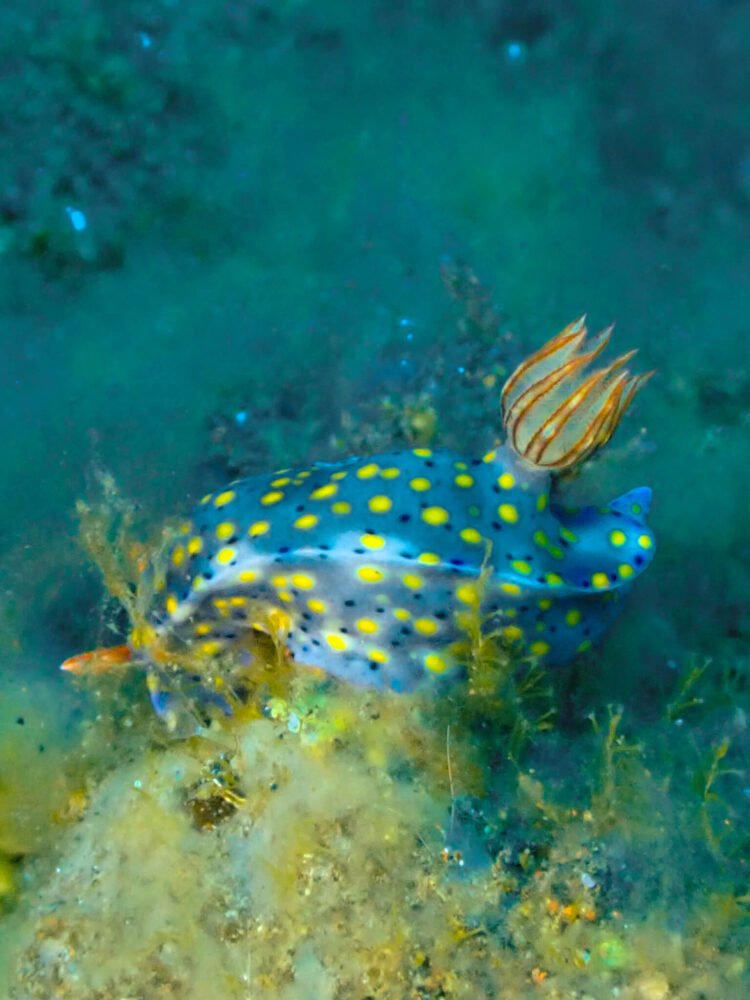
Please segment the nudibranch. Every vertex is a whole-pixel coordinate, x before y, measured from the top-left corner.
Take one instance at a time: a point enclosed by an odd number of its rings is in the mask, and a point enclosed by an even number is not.
[[[584,317],[571,324],[520,365],[507,380],[500,399],[506,440],[478,459],[421,447],[246,478],[203,498],[171,548],[165,582],[149,624],[150,640],[109,651],[109,661],[135,657],[150,666],[152,696],[157,709],[163,708],[158,680],[173,651],[192,649],[207,658],[223,655],[272,621],[291,657],[354,683],[404,691],[416,688],[427,677],[461,672],[462,612],[473,611],[520,653],[558,664],[589,648],[612,622],[624,595],[654,557],[654,538],[646,523],[652,491],[639,487],[605,505],[571,509],[557,503],[551,491],[555,475],[572,470],[608,441],[636,392],[651,375],[632,375],[626,367],[633,350],[603,368],[589,368],[609,342],[611,327],[588,342]],[[82,658],[72,658],[65,669],[85,670]]]

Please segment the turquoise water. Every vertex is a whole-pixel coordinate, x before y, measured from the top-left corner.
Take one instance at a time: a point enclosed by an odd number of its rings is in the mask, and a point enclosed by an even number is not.
[[[223,996],[549,996],[736,997],[746,996],[748,772],[748,435],[750,392],[747,343],[750,126],[746,109],[749,13],[743,4],[425,3],[308,4],[300,2],[237,5],[151,3],[6,5],[0,18],[5,116],[0,172],[3,443],[0,768],[0,883],[7,996],[162,996],[209,997],[210,969],[222,969]],[[110,472],[147,535],[234,475],[424,442],[481,454],[499,430],[498,395],[504,372],[585,310],[595,330],[616,319],[618,349],[639,348],[637,367],[657,370],[607,450],[564,489],[570,500],[599,503],[641,484],[653,487],[658,555],[602,648],[549,678],[555,723],[509,755],[514,723],[490,701],[477,713],[460,699],[424,722],[425,741],[408,766],[391,758],[403,707],[381,709],[393,725],[358,747],[351,712],[363,693],[333,695],[329,718],[309,691],[282,695],[276,726],[314,700],[308,727],[323,743],[338,725],[351,739],[346,761],[330,760],[315,775],[317,817],[302,847],[287,844],[289,869],[331,843],[326,824],[340,824],[342,768],[350,767],[359,865],[319,879],[355,888],[331,898],[254,887],[278,936],[265,938],[252,903],[226,902],[247,921],[255,965],[238,958],[249,938],[205,930],[207,901],[194,886],[179,927],[169,909],[124,950],[133,978],[100,958],[117,938],[102,913],[141,915],[177,889],[159,879],[179,851],[214,872],[211,893],[227,893],[220,876],[249,863],[231,836],[234,817],[211,833],[183,833],[183,788],[199,780],[150,716],[137,676],[124,689],[75,686],[56,666],[74,652],[123,640],[124,620],[77,539],[76,499],[97,496],[96,469]],[[157,864],[145,835],[138,841],[153,893],[127,902],[92,887],[90,850],[135,833],[119,815],[141,761],[158,789],[141,824],[165,829]],[[403,855],[388,855],[394,899],[389,918],[361,902],[379,881],[382,846],[362,816],[386,772],[395,783]],[[271,837],[286,841],[305,792],[295,785],[271,819],[245,771],[238,778]],[[97,917],[103,940],[67,938],[75,895]],[[456,272],[480,282],[479,313],[445,286]],[[410,940],[398,907],[412,891],[428,913]],[[346,904],[360,921],[351,969],[337,966],[348,939]],[[265,953],[288,939],[306,942],[280,972]],[[333,917],[340,947],[326,949],[308,928]],[[297,760],[283,750],[286,772],[308,775],[312,766],[301,741]],[[438,857],[456,839],[470,861],[458,869]],[[190,983],[186,957],[197,938],[206,961]],[[456,911],[431,911],[430,878]],[[246,757],[274,751],[242,732]],[[428,797],[421,822],[408,798],[411,787]],[[398,892],[418,864],[426,883]],[[583,882],[570,865],[594,855]],[[427,846],[417,862],[409,853],[417,839]]]

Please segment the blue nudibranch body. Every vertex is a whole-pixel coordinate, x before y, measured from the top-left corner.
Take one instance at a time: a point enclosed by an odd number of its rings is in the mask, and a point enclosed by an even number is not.
[[[405,691],[428,678],[461,670],[462,614],[472,610],[518,651],[558,664],[589,648],[609,625],[629,588],[653,558],[655,540],[646,523],[652,492],[638,488],[602,507],[565,508],[550,494],[554,474],[574,468],[609,440],[633,396],[649,375],[631,375],[625,367],[633,351],[601,369],[586,370],[608,343],[611,327],[587,344],[584,319],[570,325],[519,366],[504,385],[501,405],[507,441],[480,458],[465,458],[451,452],[417,448],[243,479],[202,500],[168,554],[169,568],[149,629],[154,638],[134,654],[149,667],[151,694],[158,711],[164,706],[159,680],[169,662],[169,649],[192,649],[208,659],[238,644],[253,630],[269,631],[269,621],[294,658],[352,682]],[[66,668],[79,669],[77,657]]]

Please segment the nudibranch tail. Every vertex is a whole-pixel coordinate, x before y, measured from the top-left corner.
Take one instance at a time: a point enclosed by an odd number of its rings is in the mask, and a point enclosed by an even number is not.
[[[503,422],[509,444],[517,454],[536,467],[560,472],[581,463],[609,440],[637,391],[647,382],[654,372],[632,375],[625,366],[637,351],[627,352],[605,367],[585,375],[585,370],[602,352],[609,342],[613,327],[609,326],[584,348],[587,331],[584,316],[568,326],[516,369],[505,383],[501,399]]]

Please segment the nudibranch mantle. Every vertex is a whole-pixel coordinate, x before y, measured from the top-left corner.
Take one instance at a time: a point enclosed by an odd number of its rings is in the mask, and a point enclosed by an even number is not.
[[[476,609],[508,640],[551,662],[563,662],[595,641],[613,617],[620,597],[653,557],[653,537],[645,523],[651,491],[637,489],[604,507],[568,511],[550,502],[550,474],[527,466],[510,448],[499,447],[480,459],[467,460],[450,452],[419,448],[241,480],[202,501],[171,553],[163,606],[155,617],[156,631],[212,654],[228,646],[270,606],[284,611],[283,641],[296,659],[356,683],[408,691],[427,675],[447,673],[460,662],[460,610]],[[482,568],[490,568],[480,587]]]
[[[561,663],[592,646],[615,617],[623,596],[654,557],[654,538],[646,523],[652,492],[638,487],[602,507],[567,508],[556,501],[553,475],[576,467],[609,440],[636,391],[651,375],[631,375],[625,367],[633,352],[586,373],[609,341],[611,327],[587,344],[584,317],[571,324],[519,366],[504,385],[501,402],[506,441],[479,459],[421,448],[287,470],[237,481],[203,499],[169,550],[166,576],[144,638],[133,634],[128,646],[105,651],[104,665],[132,657],[147,665],[153,702],[161,713],[160,675],[185,649],[208,659],[242,644],[247,635],[271,630],[296,660],[353,682],[401,691],[413,689],[427,677],[448,676],[460,669],[465,648],[465,615],[472,612],[516,650],[549,663]],[[89,670],[88,653],[65,662],[65,670]]]

